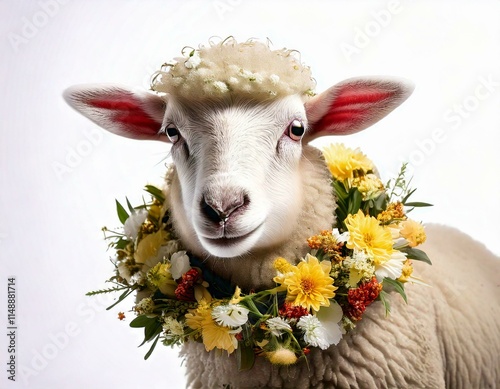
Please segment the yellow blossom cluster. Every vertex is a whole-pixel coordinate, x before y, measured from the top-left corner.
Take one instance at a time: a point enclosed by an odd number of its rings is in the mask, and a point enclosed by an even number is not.
[[[321,250],[331,258],[329,259],[336,261],[340,261],[343,259],[341,251],[342,246],[333,235],[331,231],[326,231],[321,231],[320,235],[315,235],[307,239],[308,244],[311,249]]]
[[[342,181],[350,179],[354,179],[359,171],[365,174],[373,170],[373,163],[358,149],[354,150],[345,146],[342,144],[333,144],[323,149],[323,154],[327,165],[331,173],[335,179]]]

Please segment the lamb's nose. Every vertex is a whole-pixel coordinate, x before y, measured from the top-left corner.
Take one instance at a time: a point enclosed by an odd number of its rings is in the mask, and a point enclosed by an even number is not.
[[[202,196],[201,205],[201,209],[203,213],[207,218],[215,223],[225,224],[234,212],[249,202],[248,197],[243,192],[231,193],[226,192],[219,196],[214,196],[206,194]]]

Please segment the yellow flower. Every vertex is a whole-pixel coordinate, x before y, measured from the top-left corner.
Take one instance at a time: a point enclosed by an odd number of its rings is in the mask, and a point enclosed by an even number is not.
[[[272,364],[283,365],[289,365],[293,364],[297,361],[297,357],[293,351],[280,345],[276,350],[266,353],[267,358],[269,359]]]
[[[373,169],[373,163],[358,149],[354,150],[350,148],[346,147],[342,144],[333,144],[323,150],[323,154],[327,165],[334,178],[342,181],[347,179],[354,178],[354,171],[361,170],[365,173]]]
[[[409,247],[414,247],[421,244],[425,242],[426,238],[426,234],[424,230],[424,226],[420,223],[410,219],[409,219],[401,223],[402,227],[400,231],[401,236],[406,239],[409,243]]]
[[[170,297],[175,297],[175,291],[177,284],[174,280],[169,270],[171,265],[168,263],[157,263],[153,268],[149,270],[146,277],[147,279],[148,287],[153,290],[159,289],[162,293]]]
[[[402,272],[401,276],[397,280],[403,283],[404,283],[409,281],[412,275],[413,271],[412,263],[411,260],[406,260],[403,265]]]
[[[134,258],[136,262],[142,264],[146,262],[150,258],[157,255],[157,253],[162,244],[165,242],[168,236],[167,232],[161,230],[154,233],[146,235],[140,241],[134,254]]]
[[[362,199],[365,200],[374,199],[380,195],[385,189],[384,185],[380,179],[374,174],[367,174],[360,177],[354,179],[352,185],[358,188],[362,195]]]
[[[378,220],[370,216],[365,216],[360,209],[357,214],[348,216],[345,222],[349,232],[349,238],[347,244],[347,248],[352,249],[357,249],[365,252],[373,260],[375,265],[379,265],[389,260],[393,251],[393,240],[390,230],[380,225]]]
[[[197,308],[189,311],[185,316],[186,318],[186,323],[192,330],[201,330],[202,339],[207,352],[215,348],[226,350],[229,354],[235,351],[237,347],[237,341],[234,335],[241,330],[234,330],[228,327],[219,325],[212,317],[212,308],[205,302],[201,302]]]
[[[406,217],[404,211],[404,207],[402,203],[398,201],[398,202],[393,203],[389,203],[386,209],[387,210],[385,210],[378,214],[377,219],[382,223],[388,223],[394,220],[403,219],[407,218]]]
[[[328,261],[319,262],[317,258],[308,254],[305,260],[300,262],[297,266],[292,266],[291,272],[284,275],[283,283],[287,288],[287,295],[286,300],[295,305],[301,306],[307,309],[319,310],[320,306],[330,306],[329,300],[335,296],[334,291],[338,288],[333,285],[333,280],[329,275],[331,268],[331,263]]]

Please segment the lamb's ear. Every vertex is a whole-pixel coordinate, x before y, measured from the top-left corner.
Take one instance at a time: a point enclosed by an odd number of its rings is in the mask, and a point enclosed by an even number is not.
[[[98,125],[111,132],[122,136],[135,139],[168,141],[167,136],[159,134],[166,106],[165,101],[159,96],[143,91],[133,91],[116,85],[76,85],[65,90],[64,97],[68,104]]]
[[[306,143],[316,138],[327,135],[347,135],[363,130],[383,118],[407,99],[415,87],[409,82],[404,80],[389,78],[352,78],[339,83],[309,100],[305,105],[309,126],[309,130],[304,138]]]

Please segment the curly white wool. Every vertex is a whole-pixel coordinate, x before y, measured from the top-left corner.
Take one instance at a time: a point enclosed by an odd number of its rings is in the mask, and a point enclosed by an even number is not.
[[[259,100],[263,100],[295,94],[301,95],[305,97],[314,95],[315,82],[312,78],[309,67],[303,65],[292,50],[285,49],[271,50],[268,44],[252,40],[240,43],[233,38],[228,38],[219,43],[211,43],[207,46],[202,46],[198,49],[183,50],[183,57],[175,58],[174,63],[167,63],[154,76],[151,88],[155,91],[191,99],[201,99],[223,97],[229,93],[233,95],[242,95]]]

